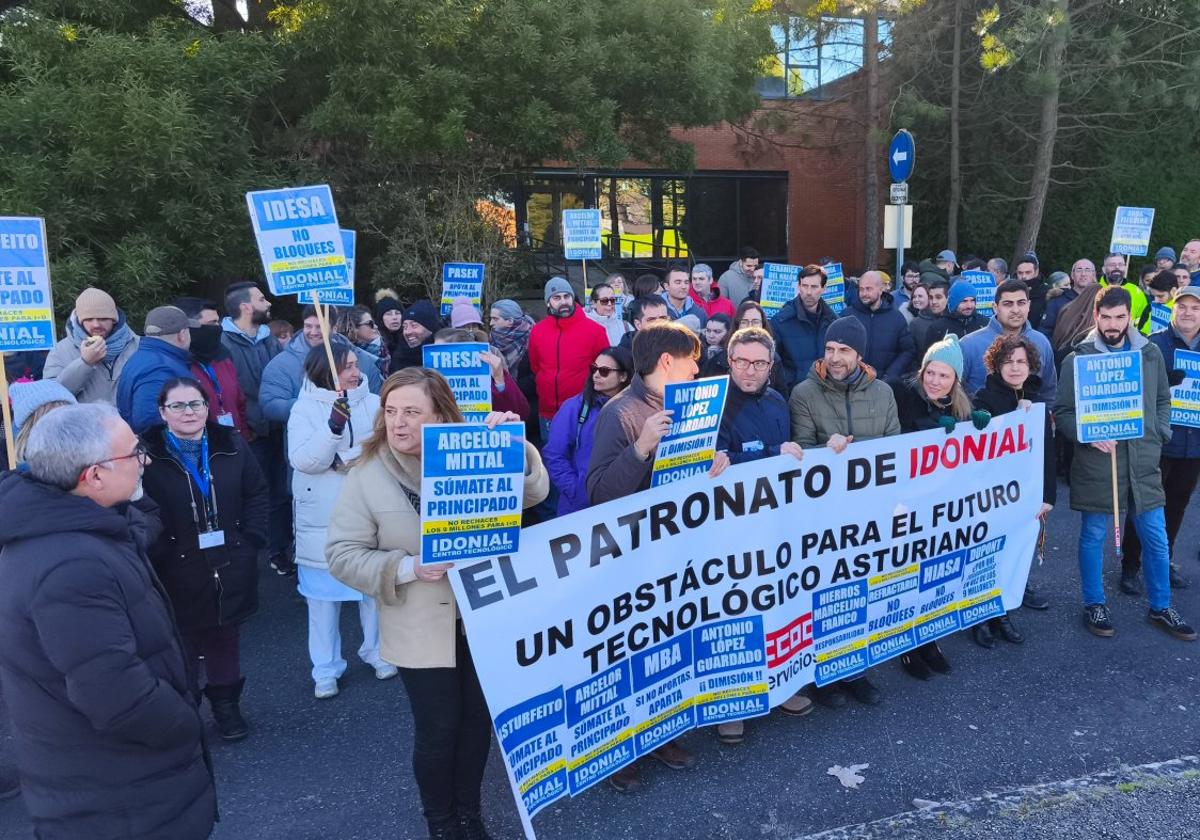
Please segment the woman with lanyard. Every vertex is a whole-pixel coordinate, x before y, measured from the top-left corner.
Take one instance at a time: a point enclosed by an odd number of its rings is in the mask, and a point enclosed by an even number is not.
[[[288,459],[292,470],[292,492],[295,510],[295,552],[299,593],[306,598],[308,610],[308,644],[316,699],[328,699],[339,694],[338,681],[348,668],[341,647],[340,616],[342,602],[357,602],[363,641],[357,655],[382,681],[396,676],[398,669],[380,659],[378,614],[374,601],[330,576],[325,551],[327,525],[350,464],[357,458],[379,410],[379,397],[370,393],[365,376],[358,367],[358,355],[345,343],[335,343],[331,349],[337,369],[335,382],[323,344],[311,349],[304,363],[305,377],[287,424]]]
[[[542,454],[551,482],[560,492],[556,513],[561,516],[587,508],[588,504],[585,482],[596,424],[602,407],[629,384],[633,371],[632,355],[628,349],[615,346],[599,354],[591,365],[588,378],[581,393],[567,400],[560,408],[551,422],[549,438],[543,449]]]
[[[488,840],[481,816],[481,786],[492,737],[492,724],[447,576],[448,565],[421,563],[421,505],[422,426],[431,423],[460,423],[464,421],[447,381],[438,372],[413,366],[394,373],[384,382],[379,397],[383,407],[355,465],[347,476],[330,519],[326,552],[333,577],[375,599],[379,608],[382,658],[398,666],[413,715],[413,770],[431,838]],[[524,507],[532,507],[546,498],[550,482],[536,448],[525,441]],[[484,421],[489,427],[520,420],[515,414],[493,411]]]
[[[190,378],[173,378],[165,383],[157,400],[163,424],[145,432],[142,439],[152,458],[143,475],[144,492],[159,506],[163,531],[150,550],[150,558],[173,605],[188,660],[198,668],[202,658],[207,681],[205,689],[220,736],[230,741],[244,738],[249,732],[238,706],[244,683],[240,668],[239,624],[257,610],[257,554],[266,545],[269,503],[266,485],[257,463],[236,430],[210,421],[209,404],[198,382]]]

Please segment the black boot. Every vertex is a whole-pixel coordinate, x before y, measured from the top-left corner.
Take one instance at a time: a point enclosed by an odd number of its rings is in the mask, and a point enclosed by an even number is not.
[[[429,823],[428,828],[430,840],[461,840],[462,836],[459,831],[459,827],[457,822],[450,822],[438,824]]]
[[[988,649],[995,648],[995,638],[989,626],[989,622],[983,622],[972,627],[972,637],[976,644]]]
[[[458,818],[458,837],[462,840],[493,840],[488,833],[481,818],[477,813],[470,815],[460,815]]]
[[[999,617],[989,620],[988,624],[990,625],[993,633],[1008,642],[1014,644],[1021,644],[1024,640],[1024,636],[1019,631],[1013,623],[1008,615],[1006,614]]]
[[[240,713],[239,702],[245,682],[244,676],[237,683],[221,686],[209,685],[203,690],[209,701],[215,722],[222,738],[229,741],[241,740],[248,735],[248,725]]]
[[[931,670],[944,675],[949,674],[952,669],[950,664],[944,656],[936,642],[929,642],[917,648],[916,653],[923,659],[925,663]]]
[[[1024,608],[1036,610],[1047,610],[1049,607],[1049,602],[1043,597],[1029,586],[1025,587],[1022,604]]]

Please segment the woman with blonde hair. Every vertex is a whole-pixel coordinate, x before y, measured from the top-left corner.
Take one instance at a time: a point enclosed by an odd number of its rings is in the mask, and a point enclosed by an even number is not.
[[[413,768],[431,838],[488,838],[481,817],[481,785],[491,741],[491,721],[447,576],[448,564],[421,564],[420,493],[423,425],[464,421],[447,382],[438,372],[412,366],[388,377],[380,390],[381,409],[359,457],[347,477],[331,517],[326,553],[333,576],[376,600],[379,609],[381,658],[399,667],[414,717]],[[549,480],[537,450],[525,441],[524,505],[528,509],[548,495]],[[502,422],[521,422],[516,414],[495,411],[484,420],[489,429]]]

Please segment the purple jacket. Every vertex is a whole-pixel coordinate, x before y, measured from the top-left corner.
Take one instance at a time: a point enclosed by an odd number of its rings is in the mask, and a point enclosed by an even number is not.
[[[562,516],[589,507],[586,480],[596,424],[600,414],[600,409],[608,399],[597,396],[597,404],[588,413],[583,422],[579,424],[579,415],[583,397],[582,392],[564,402],[551,421],[548,441],[542,451],[543,461],[552,483],[559,491],[557,515]]]

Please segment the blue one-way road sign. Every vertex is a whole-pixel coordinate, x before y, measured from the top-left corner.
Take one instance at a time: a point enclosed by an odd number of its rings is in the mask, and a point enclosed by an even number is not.
[[[905,182],[911,177],[915,161],[915,142],[912,136],[907,130],[901,129],[896,133],[891,142],[888,151],[888,164],[892,180],[896,182]]]

